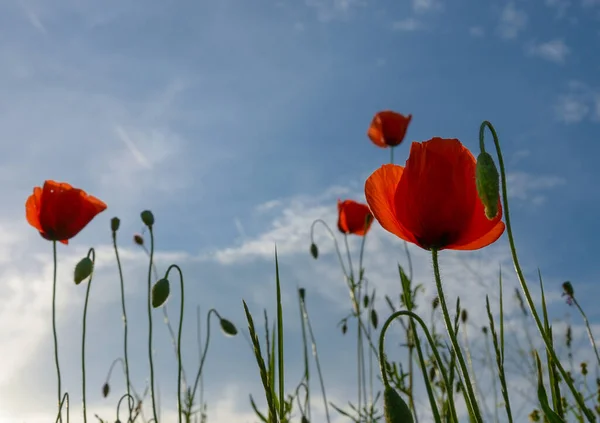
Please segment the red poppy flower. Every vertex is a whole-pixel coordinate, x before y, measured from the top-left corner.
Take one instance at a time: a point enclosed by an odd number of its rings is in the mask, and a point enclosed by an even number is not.
[[[76,235],[98,214],[106,209],[107,205],[98,199],[85,193],[83,190],[74,188],[68,184],[49,180],[44,183],[43,188],[35,187],[31,196],[26,201],[26,214],[27,220],[46,240],[59,241],[65,244]]]
[[[368,130],[368,136],[374,144],[382,148],[393,147],[398,145],[403,141],[409,124],[412,118],[412,115],[405,116],[393,111],[381,111],[375,115]]]
[[[342,233],[363,236],[368,232],[373,220],[373,216],[370,211],[368,206],[351,200],[342,201],[338,200],[338,228]]]
[[[428,250],[432,248],[438,249],[473,250],[482,248],[496,241],[504,231],[505,225],[501,220],[502,212],[500,200],[498,213],[494,219],[488,220],[484,212],[484,207],[477,193],[475,179],[476,159],[457,139],[434,138],[422,143],[413,142],[405,167],[394,165],[385,165],[373,173],[366,181],[365,190],[367,201],[375,217],[385,229],[403,239]]]

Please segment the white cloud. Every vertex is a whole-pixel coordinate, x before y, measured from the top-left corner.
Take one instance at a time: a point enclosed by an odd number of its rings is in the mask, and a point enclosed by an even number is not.
[[[393,29],[400,31],[406,31],[410,32],[425,29],[424,24],[420,21],[412,17],[410,17],[393,23]]]
[[[497,30],[500,36],[505,39],[515,39],[518,37],[519,33],[523,31],[527,25],[528,21],[527,13],[516,8],[514,2],[507,3],[501,13]]]
[[[534,43],[530,43],[526,50],[529,55],[538,57],[548,61],[561,64],[565,62],[566,57],[570,52],[569,48],[562,39],[555,39],[550,41],[538,44]]]
[[[365,2],[362,0],[304,0],[307,6],[316,10],[318,19],[322,22],[327,22],[340,19],[343,20],[349,18],[354,9],[361,6],[364,6]]]
[[[582,0],[581,3],[583,7],[589,7],[600,6],[600,0]]]
[[[508,192],[509,196],[513,197],[520,200],[530,202],[536,205],[541,205],[545,200],[544,192],[559,186],[565,185],[566,181],[563,177],[550,175],[533,175],[522,172],[510,172],[507,176]]]
[[[441,0],[412,0],[412,4],[413,10],[417,13],[425,13],[434,11],[438,11],[443,9],[443,4]]]
[[[482,37],[485,35],[485,31],[483,27],[479,26],[474,26],[469,28],[469,33],[471,36],[478,37]]]
[[[588,116],[590,109],[586,101],[577,95],[571,94],[567,94],[559,97],[559,98],[555,107],[555,112],[559,121],[566,123],[577,123],[582,121]]]
[[[569,0],[545,0],[545,4],[556,11],[556,18],[559,19],[564,18],[568,9],[571,5],[571,1]]]
[[[568,85],[567,91],[559,96],[555,105],[555,110],[556,118],[560,121],[569,124],[581,122],[588,118],[594,121],[600,121],[600,89],[596,89],[578,81],[570,81]]]

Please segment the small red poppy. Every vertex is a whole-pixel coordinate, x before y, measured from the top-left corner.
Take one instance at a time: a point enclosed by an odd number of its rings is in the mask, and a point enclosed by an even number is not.
[[[412,115],[405,116],[390,110],[378,112],[373,118],[371,124],[368,130],[368,136],[374,144],[382,148],[393,147],[399,145],[405,137],[408,126],[412,118]]]
[[[350,200],[343,201],[338,200],[338,228],[342,233],[363,236],[368,232],[373,221],[373,217],[367,205]]]
[[[374,216],[385,229],[403,239],[428,250],[433,248],[437,249],[474,250],[482,248],[496,241],[504,231],[505,225],[501,220],[502,212],[500,200],[498,199],[499,212],[494,219],[490,220],[485,216],[484,207],[477,193],[475,178],[476,161],[471,152],[456,139],[434,138],[421,143],[413,142],[405,167],[394,165],[384,165],[368,178],[365,185],[366,198]]]
[[[45,239],[59,241],[64,244],[68,244],[68,240],[76,235],[98,214],[107,208],[106,204],[93,196],[86,194],[83,190],[74,188],[67,183],[63,183],[47,180],[42,188],[34,187],[33,194],[26,200],[26,217],[29,224],[36,228]]]

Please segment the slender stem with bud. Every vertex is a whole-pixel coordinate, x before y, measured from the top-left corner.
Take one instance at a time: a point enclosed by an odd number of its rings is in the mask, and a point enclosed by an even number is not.
[[[567,385],[572,393],[577,403],[584,413],[589,422],[596,422],[595,417],[591,410],[585,405],[585,401],[575,387],[572,380],[567,373],[558,358],[552,346],[551,340],[545,330],[534,303],[518,259],[510,217],[508,201],[505,167],[497,133],[492,125],[489,121],[484,121],[480,127],[479,138],[481,151],[484,152],[484,134],[486,127],[491,131],[496,149],[500,170],[502,195],[507,234],[511,253],[516,273],[522,290],[532,315],[544,342],[546,348],[556,366],[561,374],[563,380]]]

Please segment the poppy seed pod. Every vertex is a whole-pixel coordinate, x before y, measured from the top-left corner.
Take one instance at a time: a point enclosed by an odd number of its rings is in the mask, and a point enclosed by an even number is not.
[[[486,217],[490,220],[494,219],[497,215],[499,210],[498,206],[499,200],[499,174],[493,159],[489,153],[485,152],[481,152],[477,158],[476,171],[476,182],[477,192],[480,199],[484,206]]]
[[[117,217],[113,217],[111,220],[111,228],[112,232],[117,232],[120,226],[120,219]]]
[[[413,417],[407,404],[393,388],[388,385],[385,387],[384,394],[384,414],[386,423],[414,423]]]
[[[149,226],[147,227],[152,227],[155,221],[154,218],[153,214],[150,210],[146,210],[141,213],[141,219],[145,225]]]

